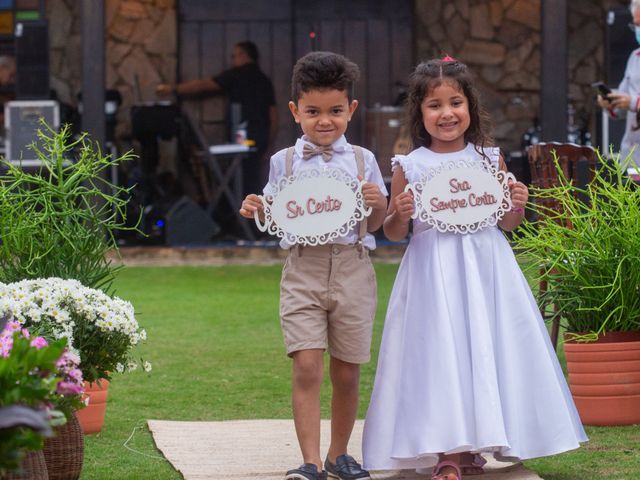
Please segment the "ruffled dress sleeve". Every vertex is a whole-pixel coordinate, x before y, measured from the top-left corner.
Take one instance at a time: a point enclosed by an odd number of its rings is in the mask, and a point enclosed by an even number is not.
[[[399,166],[404,173],[405,178],[409,181],[412,176],[413,170],[412,165],[413,163],[408,155],[396,155],[391,159],[392,171],[393,173]]]
[[[499,147],[492,147],[488,149],[487,149],[492,162],[495,167],[499,169],[500,162],[500,155],[501,155]]]

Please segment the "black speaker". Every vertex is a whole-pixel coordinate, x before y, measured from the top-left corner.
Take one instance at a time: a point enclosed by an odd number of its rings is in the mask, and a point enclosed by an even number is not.
[[[15,27],[16,77],[15,93],[17,99],[50,99],[49,70],[48,26],[46,21],[18,22]]]
[[[186,196],[182,196],[170,209],[166,215],[165,240],[167,244],[173,246],[177,245],[200,244],[205,244],[209,242],[213,236],[219,232],[220,228],[207,213],[207,212]]]

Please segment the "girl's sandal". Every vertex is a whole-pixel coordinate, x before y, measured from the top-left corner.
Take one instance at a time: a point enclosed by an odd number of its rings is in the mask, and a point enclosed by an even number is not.
[[[461,471],[463,475],[467,476],[476,475],[481,475],[485,473],[483,467],[487,462],[487,460],[479,454],[463,454],[459,465]],[[469,463],[465,463],[462,459],[466,459],[467,455],[471,457],[472,461]]]
[[[461,471],[459,465],[454,462],[450,461],[441,461],[434,467],[432,475],[431,480],[462,480],[462,476]],[[441,470],[445,468],[445,467],[449,467],[454,469],[457,473],[448,473],[440,474]]]

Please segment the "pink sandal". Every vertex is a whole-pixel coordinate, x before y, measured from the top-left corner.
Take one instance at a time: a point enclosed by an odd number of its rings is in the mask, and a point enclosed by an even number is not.
[[[462,480],[462,476],[461,471],[459,465],[454,462],[450,461],[442,461],[437,464],[434,468],[432,474],[431,480]],[[455,474],[449,473],[440,475],[441,470],[446,467],[452,467],[456,472]],[[450,477],[453,475],[457,476],[454,478]]]
[[[461,471],[463,475],[480,475],[485,473],[483,467],[487,462],[487,460],[479,454],[470,454],[473,460],[469,463],[463,462],[461,461],[459,465]]]

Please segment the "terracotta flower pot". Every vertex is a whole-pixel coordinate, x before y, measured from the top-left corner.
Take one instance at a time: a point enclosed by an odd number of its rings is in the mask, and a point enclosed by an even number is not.
[[[640,420],[640,332],[613,332],[605,335],[595,342],[581,343],[566,340],[564,346],[569,376],[569,385],[583,424],[605,426],[639,424]]]
[[[102,379],[97,382],[88,383],[84,382],[85,391],[85,395],[89,400],[88,405],[77,412],[80,424],[84,433],[87,434],[100,432],[104,423],[108,393],[108,389],[109,381]]]

